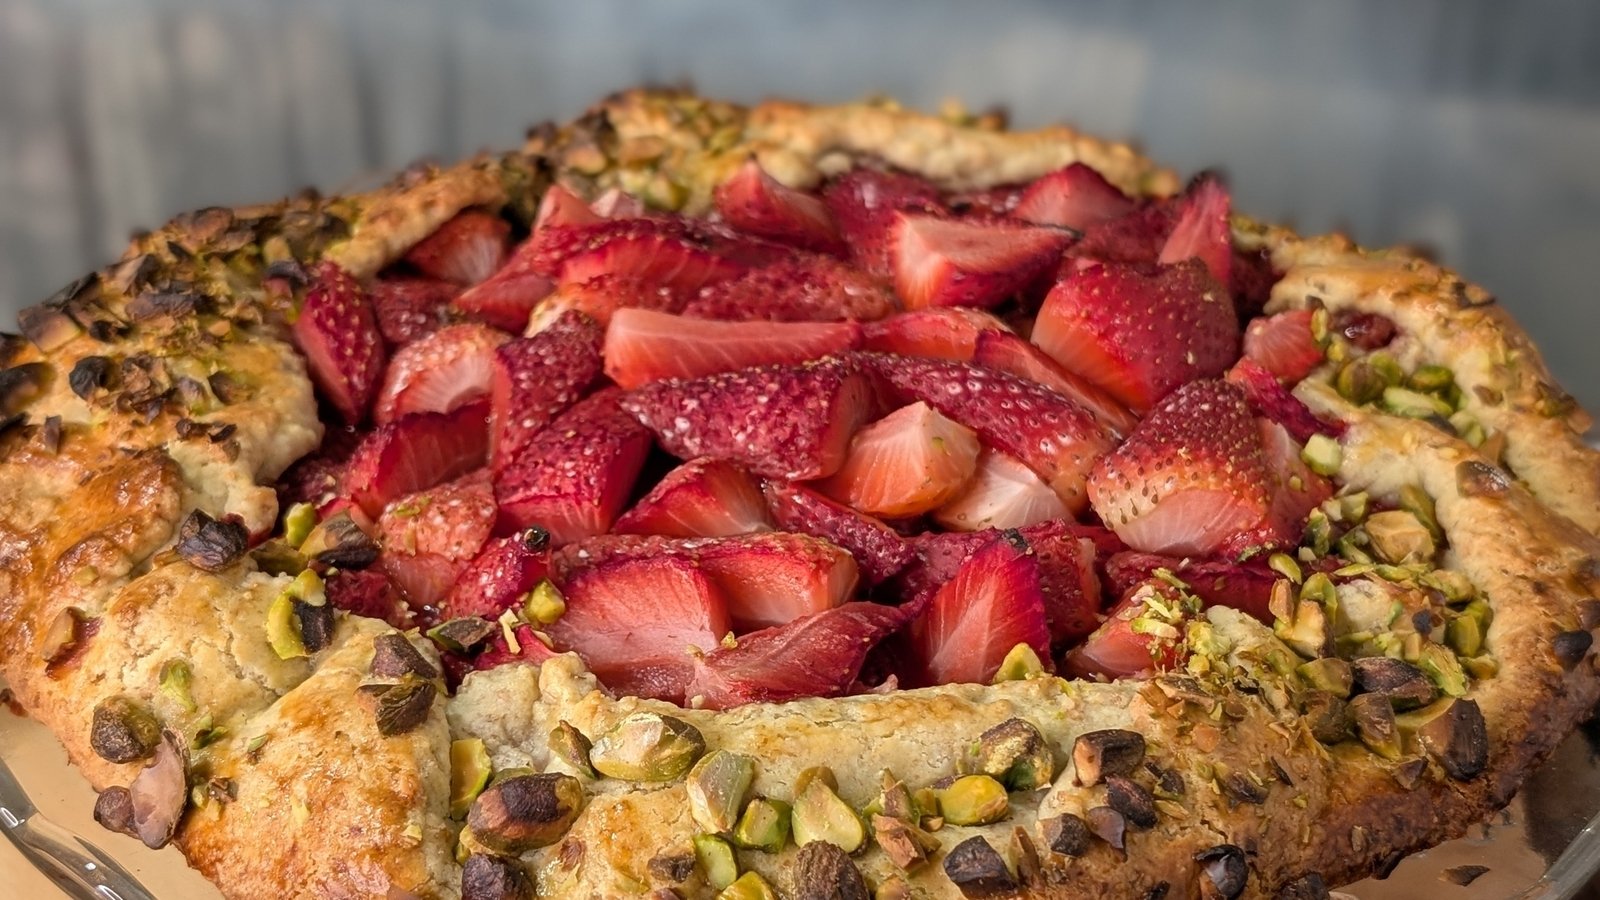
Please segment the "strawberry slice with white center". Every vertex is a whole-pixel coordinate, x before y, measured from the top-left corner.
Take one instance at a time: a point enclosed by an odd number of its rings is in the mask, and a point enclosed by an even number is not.
[[[598,216],[605,219],[632,218],[643,216],[646,211],[645,202],[615,186],[604,191],[589,207]]]
[[[978,334],[972,361],[977,365],[1014,375],[1040,384],[1088,409],[1103,424],[1118,435],[1127,435],[1136,426],[1138,418],[1112,396],[1086,379],[1064,368],[1035,345],[1014,334],[989,329]]]
[[[1065,669],[1075,677],[1103,676],[1113,678],[1140,676],[1180,668],[1187,656],[1186,637],[1187,626],[1199,610],[1193,597],[1159,576],[1143,582],[1131,589],[1109,613],[1107,618],[1085,641],[1065,657]]]
[[[525,595],[549,574],[549,541],[546,532],[531,530],[489,540],[465,570],[441,605],[441,619],[475,616],[494,619],[507,610],[521,606]]]
[[[1274,479],[1263,451],[1261,433],[1239,388],[1220,380],[1195,381],[1180,388],[1154,409],[1117,450],[1099,461],[1088,481],[1089,500],[1104,523],[1132,548],[1178,556],[1207,556],[1252,546],[1267,525]]]
[[[1337,436],[1343,433],[1342,423],[1327,423],[1318,419],[1303,402],[1293,395],[1273,374],[1250,358],[1246,357],[1241,359],[1225,374],[1225,379],[1243,390],[1250,405],[1258,414],[1285,427],[1296,440],[1303,443],[1314,434]]]
[[[1161,264],[1171,264],[1194,258],[1200,259],[1219,283],[1225,285],[1230,283],[1233,250],[1229,220],[1231,202],[1226,188],[1214,177],[1202,176],[1191,185],[1178,203],[1176,222],[1157,259]]]
[[[750,270],[738,276],[702,287],[682,308],[685,316],[707,319],[812,322],[855,320],[871,322],[894,313],[899,306],[891,291],[869,275],[831,257],[813,254],[796,254]]]
[[[547,427],[534,435],[507,463],[496,470],[495,481],[502,530],[520,530],[535,526],[543,527],[557,546],[607,532],[627,500],[651,446],[650,433],[619,406],[620,390],[607,389],[588,396],[554,419]]]
[[[1050,640],[1041,591],[1039,565],[1032,553],[1004,538],[992,541],[972,555],[933,596],[925,611],[910,626],[910,638],[925,684],[989,683],[1005,657],[1018,643],[1030,646],[1042,661],[1050,659]]]
[[[858,323],[788,322],[694,320],[662,312],[621,308],[614,313],[607,329],[603,354],[606,375],[626,389],[661,380],[691,378],[766,364],[795,364],[858,347],[862,335]]]
[[[403,597],[406,605],[412,612],[436,609],[449,594],[468,564],[467,560],[452,559],[441,554],[392,552],[380,553],[376,565]]]
[[[1133,551],[1125,551],[1111,556],[1106,563],[1107,580],[1114,594],[1121,597],[1146,580],[1156,577],[1157,570],[1163,569],[1182,580],[1206,606],[1224,606],[1245,612],[1269,625],[1274,618],[1269,609],[1270,596],[1274,583],[1283,577],[1259,559],[1238,563],[1214,560],[1191,560]]]
[[[674,313],[684,308],[684,296],[670,287],[649,283],[630,275],[610,274],[579,283],[562,283],[538,304],[527,320],[525,334],[532,336],[547,328],[566,313],[574,311],[583,313],[605,327],[618,309],[633,308]]]
[[[1282,425],[1260,418],[1257,423],[1261,436],[1266,463],[1274,478],[1269,527],[1262,532],[1261,543],[1267,547],[1290,546],[1298,542],[1303,535],[1306,518],[1313,509],[1333,495],[1333,485],[1328,479],[1313,472],[1302,458],[1302,445]]]
[[[488,403],[473,403],[448,413],[419,413],[404,416],[375,430],[362,441],[346,465],[341,490],[369,516],[376,518],[390,502],[465,474],[484,465],[487,457],[488,431],[487,425]]]
[[[944,306],[994,307],[1030,285],[1057,264],[1072,236],[1059,229],[899,213],[892,228],[896,292],[909,309]]]
[[[855,436],[841,469],[816,486],[822,492],[860,511],[893,518],[916,516],[937,508],[960,493],[975,471],[979,449],[977,434],[921,402],[904,407],[861,429]]]
[[[604,274],[623,275],[690,292],[714,281],[735,276],[747,267],[719,252],[734,242],[722,241],[705,225],[681,218],[645,217],[626,219],[608,219],[588,225],[555,227],[547,225],[532,236],[503,271],[526,269],[566,282],[583,282]]]
[[[879,520],[830,499],[803,485],[779,481],[766,481],[764,490],[773,520],[780,529],[822,538],[851,553],[868,585],[876,585],[894,576],[910,562],[915,554],[907,540]]]
[[[710,576],[687,560],[670,557],[616,559],[573,573],[562,586],[566,610],[547,630],[558,649],[576,651],[599,679],[616,694],[683,702],[683,691],[694,671],[691,648],[710,652],[729,631],[728,612],[721,593]]]
[[[903,211],[931,214],[945,213],[946,209],[937,187],[926,180],[910,175],[856,167],[823,188],[822,198],[847,244],[853,262],[873,276],[887,280],[893,276],[893,244],[890,233],[896,213]]]
[[[594,209],[575,193],[559,183],[550,186],[541,200],[532,229],[536,233],[548,228],[566,228],[591,225],[611,216]],[[623,196],[620,191],[615,191],[616,196]]]
[[[508,265],[502,272],[466,290],[453,301],[452,306],[467,316],[512,333],[520,332],[526,328],[534,311],[555,287],[555,281],[538,273],[511,271]]]
[[[386,361],[384,347],[369,297],[353,277],[332,263],[323,263],[317,267],[291,330],[292,337],[305,357],[312,381],[346,424],[358,424],[364,419],[376,395]]]
[[[949,418],[975,431],[984,445],[1013,456],[1045,480],[1074,514],[1087,503],[1082,487],[1092,464],[1113,447],[1111,434],[1085,408],[1040,385],[1012,375],[962,363],[875,354],[857,354],[900,402],[923,401]]]
[[[489,393],[496,349],[510,338],[505,332],[475,323],[465,323],[446,327],[401,348],[391,360],[385,381],[374,408],[374,420],[381,425],[404,415],[423,412],[448,412]]]
[[[1082,163],[1074,163],[1038,178],[1023,193],[1011,212],[1014,217],[1037,224],[1068,228],[1081,231],[1099,223],[1120,217],[1134,210],[1135,203],[1092,168]]]
[[[809,697],[830,697],[842,695],[853,685],[870,650],[879,642],[905,625],[908,618],[907,608],[853,601],[833,609],[805,616],[786,624],[742,635],[732,644],[694,658],[694,675],[685,692],[698,708],[724,710],[754,702],[778,703]]]
[[[750,475],[737,465],[723,460],[703,458],[687,462],[667,474],[645,497],[617,520],[612,531],[621,534],[650,534],[677,537],[719,537],[771,530],[773,523],[760,487]]]
[[[551,420],[574,404],[600,378],[602,330],[595,321],[582,313],[570,312],[562,315],[548,328],[531,337],[511,339],[495,350],[490,387],[491,413],[490,458],[497,471],[520,457],[534,438]]]
[[[1011,330],[1002,320],[984,311],[962,307],[945,307],[908,311],[865,325],[863,333],[863,349],[908,356],[968,362],[973,361],[981,334],[991,332],[1009,334]]]
[[[456,480],[405,496],[390,503],[378,520],[379,541],[385,552],[415,554],[437,554],[453,560],[467,560],[477,555],[488,539],[495,523],[496,508],[492,485],[486,471],[480,470]]]
[[[936,510],[933,516],[938,525],[953,531],[973,531],[989,528],[1015,528],[1055,519],[1071,517],[1071,513],[1055,492],[1034,473],[1015,458],[994,450],[985,449],[979,454],[974,475],[959,493]]]
[[[621,404],[653,432],[666,450],[681,459],[709,456],[735,461],[757,475],[798,480],[820,478],[834,473],[843,463],[854,433],[871,415],[877,402],[870,379],[839,359],[830,358],[795,366],[767,366],[682,381],[652,383],[628,393]]]
[[[391,349],[408,344],[447,325],[446,312],[450,303],[462,290],[458,285],[437,279],[406,277],[385,277],[373,282],[369,291],[379,331]]]
[[[714,198],[716,209],[728,224],[743,232],[806,249],[834,253],[843,252],[845,248],[832,216],[820,198],[783,185],[764,171],[753,157],[742,165],[734,175],[715,189]]]
[[[1090,266],[1070,273],[1050,291],[1036,319],[1031,340],[1065,368],[1095,384],[1133,411],[1143,413],[1181,383],[1220,375],[1238,358],[1239,326],[1228,292],[1196,261],[1157,268],[1110,263]]]
[[[456,215],[406,253],[404,260],[425,275],[469,287],[483,281],[495,273],[507,259],[510,224],[498,216],[484,210],[466,210]]]
[[[1291,385],[1299,382],[1325,361],[1325,351],[1313,334],[1312,323],[1314,311],[1307,309],[1282,312],[1268,317],[1251,320],[1245,331],[1243,341],[1243,356],[1270,372],[1283,383]]]

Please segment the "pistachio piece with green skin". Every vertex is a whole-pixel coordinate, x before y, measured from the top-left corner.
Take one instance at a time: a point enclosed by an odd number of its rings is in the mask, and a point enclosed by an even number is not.
[[[888,770],[882,770],[880,774],[880,792],[867,807],[867,814],[879,814],[908,821],[917,821],[918,811],[908,788]]]
[[[822,779],[812,779],[795,799],[790,815],[791,831],[796,844],[802,846],[816,842],[825,842],[841,848],[848,853],[853,853],[862,846],[866,838],[865,828],[859,816]]]
[[[791,817],[791,807],[782,801],[763,797],[755,797],[746,806],[732,832],[732,841],[741,848],[776,853],[783,849],[788,840]]]
[[[484,846],[498,853],[518,854],[555,843],[564,836],[582,809],[584,793],[581,783],[571,776],[557,773],[533,773],[499,779],[484,790],[472,804],[467,816],[467,825],[475,839]]]
[[[450,752],[451,772],[450,816],[459,819],[467,815],[474,800],[481,794],[493,771],[492,763],[483,741],[475,738],[452,741]]]
[[[803,845],[796,854],[792,865],[795,900],[869,900],[871,895],[859,870],[844,849],[828,842],[818,841]]]
[[[874,840],[890,861],[903,870],[911,871],[925,863],[940,847],[939,841],[910,821],[878,814],[870,818]]]
[[[1292,618],[1279,617],[1274,621],[1273,634],[1301,656],[1314,659],[1330,655],[1332,651],[1333,636],[1326,610],[1322,603],[1311,600],[1300,600],[1294,605]]]
[[[685,774],[706,751],[705,737],[695,727],[675,717],[649,712],[637,712],[624,717],[594,743],[590,756],[591,766],[602,775],[623,780],[652,782],[671,781]]]
[[[1448,621],[1445,633],[1446,644],[1461,656],[1476,656],[1482,651],[1484,635],[1481,620],[1476,617],[1468,615],[1460,615]]]
[[[449,620],[433,627],[425,633],[428,638],[448,650],[459,653],[470,652],[487,641],[498,632],[498,626],[485,618],[470,616]]]
[[[290,547],[299,548],[306,540],[317,524],[318,519],[316,506],[308,502],[300,502],[292,505],[284,514],[283,538]]]
[[[1010,813],[1009,802],[1005,786],[995,779],[986,775],[968,775],[957,778],[946,787],[936,790],[939,806],[940,816],[949,824],[961,826],[989,824],[1003,820]]]
[[[524,616],[530,621],[546,625],[556,622],[566,612],[566,604],[563,596],[551,581],[547,579],[540,582],[527,596],[523,605]]]
[[[1397,711],[1419,707],[1432,702],[1438,695],[1432,681],[1423,670],[1405,661],[1386,657],[1364,657],[1351,661],[1351,668],[1356,689],[1365,694],[1374,694],[1386,698]]]
[[[1404,510],[1389,510],[1375,513],[1366,518],[1365,526],[1372,550],[1382,561],[1396,565],[1428,561],[1432,559],[1437,549],[1433,538],[1426,526],[1411,513]]]
[[[713,890],[721,891],[727,888],[736,881],[739,875],[737,861],[732,847],[722,838],[712,834],[697,834],[692,839],[698,864],[705,875],[707,883]]]
[[[54,665],[69,657],[77,648],[85,636],[87,619],[87,615],[75,607],[67,607],[57,614],[38,643],[40,658],[48,665]]]
[[[1401,417],[1426,419],[1432,417],[1447,417],[1455,411],[1453,406],[1440,397],[1397,386],[1385,387],[1379,405],[1387,412]]]
[[[1345,399],[1358,406],[1374,402],[1380,398],[1387,384],[1383,374],[1365,358],[1359,358],[1349,362],[1342,367],[1335,377],[1335,389]]]
[[[1467,677],[1454,651],[1443,645],[1429,642],[1422,645],[1417,662],[1418,667],[1429,676],[1441,692],[1448,696],[1456,697],[1463,696],[1467,690]]]
[[[1004,657],[991,682],[997,684],[1009,681],[1018,681],[1040,676],[1045,673],[1043,663],[1030,645],[1024,642],[1018,642]]]
[[[592,744],[589,739],[568,722],[563,720],[549,733],[548,744],[552,752],[565,763],[585,776],[597,780],[600,776],[591,763]]]
[[[982,836],[974,836],[963,841],[952,848],[946,856],[943,866],[946,875],[964,897],[973,900],[1009,895],[1017,891],[1021,886],[999,853]]]
[[[194,712],[197,708],[191,692],[193,677],[191,668],[184,659],[173,659],[163,664],[158,676],[160,689],[186,712]]]
[[[379,551],[378,543],[356,523],[348,511],[341,511],[316,525],[299,546],[300,553],[323,566],[349,570],[365,569],[376,561]]]
[[[1349,712],[1359,738],[1368,749],[1386,759],[1397,760],[1401,757],[1401,745],[1394,710],[1387,698],[1379,694],[1363,694],[1352,699],[1348,705]]]
[[[1411,734],[1426,753],[1438,762],[1451,779],[1468,782],[1483,772],[1488,763],[1488,739],[1486,725],[1477,701],[1464,698],[1445,698],[1428,707],[1397,717],[1397,727],[1402,734]]]
[[[516,860],[479,852],[467,858],[462,867],[461,892],[462,900],[534,900],[536,895],[534,883]]]
[[[1301,453],[1301,458],[1312,471],[1319,475],[1330,476],[1337,474],[1342,463],[1342,446],[1333,438],[1320,433],[1315,433],[1308,438]]]
[[[1084,733],[1075,740],[1072,753],[1077,784],[1084,786],[1091,786],[1099,783],[1105,775],[1129,775],[1144,761],[1147,743],[1141,734],[1123,729],[1106,729]]]
[[[90,745],[97,755],[109,762],[120,764],[137,762],[150,758],[161,740],[161,727],[155,716],[145,705],[129,697],[117,696],[101,701],[93,710],[90,734]]]
[[[685,782],[691,817],[703,828],[710,832],[717,833],[729,831],[737,822],[755,775],[755,761],[753,757],[724,750],[715,750],[705,755],[690,769]]]
[[[287,587],[276,596],[268,608],[266,630],[268,642],[280,659],[305,658],[315,651],[307,643],[302,632],[298,605],[321,607],[326,605],[326,594],[321,577],[313,571],[307,570],[298,575]]]
[[[1081,856],[1088,850],[1091,834],[1087,824],[1081,817],[1068,813],[1052,817],[1041,819],[1038,823],[1041,842],[1050,852],[1073,857]]]
[[[437,689],[431,681],[409,680],[394,684],[374,685],[364,692],[375,697],[375,723],[380,734],[389,737],[406,734],[418,727],[427,719],[437,694]]]
[[[1296,670],[1303,680],[1315,690],[1323,691],[1340,698],[1348,698],[1353,684],[1353,674],[1349,663],[1336,656],[1328,656],[1302,663]]]
[[[1028,791],[1045,787],[1053,783],[1055,771],[1054,758],[1048,743],[1036,727],[1022,718],[1011,718],[983,732],[977,743],[974,762],[976,773],[992,776],[1013,791]]]
[[[797,797],[804,792],[813,779],[819,779],[831,790],[837,792],[838,788],[837,776],[829,766],[813,766],[803,770],[795,777],[792,787],[793,794]]]
[[[715,900],[778,900],[777,895],[766,881],[757,872],[751,871],[741,875],[717,895]]]

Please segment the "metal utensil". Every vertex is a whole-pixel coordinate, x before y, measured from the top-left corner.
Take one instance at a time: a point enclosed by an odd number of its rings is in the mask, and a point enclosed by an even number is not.
[[[4,761],[0,759],[0,822],[6,837],[35,867],[75,900],[154,900],[153,895],[140,885],[134,877],[102,850],[41,815]]]

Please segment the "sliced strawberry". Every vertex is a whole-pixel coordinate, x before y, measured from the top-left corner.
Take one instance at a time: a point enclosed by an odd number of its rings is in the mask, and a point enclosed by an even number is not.
[[[391,349],[408,344],[443,327],[447,323],[446,314],[451,300],[461,292],[461,287],[450,282],[433,279],[409,277],[387,277],[376,280],[370,287],[370,294],[379,331]]]
[[[851,554],[869,585],[875,585],[895,576],[914,556],[910,543],[879,520],[836,502],[800,484],[768,480],[763,487],[775,524],[781,529],[822,538],[842,548]]]
[[[296,503],[307,502],[320,506],[333,500],[337,495],[349,460],[366,435],[352,428],[331,425],[326,428],[322,444],[310,454],[298,460],[277,479],[276,491],[280,508],[286,509]]]
[[[806,321],[878,320],[894,312],[898,305],[891,291],[862,271],[829,257],[811,254],[796,254],[753,269],[735,277],[705,286],[683,307],[683,314],[695,318],[733,320]]]
[[[531,337],[512,339],[498,348],[493,359],[490,387],[491,413],[490,458],[497,471],[519,459],[539,432],[553,419],[579,400],[600,376],[602,331],[595,321],[582,313],[570,312],[562,315],[548,328]]]
[[[677,312],[684,307],[684,295],[667,286],[652,284],[628,275],[603,275],[584,282],[561,284],[538,304],[528,319],[525,333],[530,336],[546,329],[568,311],[581,312],[605,327],[617,310],[627,308]]]
[[[1322,422],[1270,372],[1247,357],[1239,360],[1226,374],[1226,380],[1240,387],[1244,392],[1250,405],[1257,413],[1287,428],[1297,441],[1303,442],[1318,433],[1336,436],[1343,431],[1339,424]]]
[[[1270,249],[1248,251],[1236,246],[1233,250],[1228,287],[1241,322],[1261,315],[1270,298],[1272,288],[1282,276],[1272,265]]]
[[[559,655],[547,642],[550,638],[541,632],[537,632],[531,625],[523,623],[513,626],[501,625],[499,633],[494,635],[484,649],[471,659],[471,668],[475,670],[486,670],[513,663],[540,664]]]
[[[856,348],[861,341],[861,327],[853,322],[822,323],[816,322],[717,321],[687,319],[673,314],[636,309],[617,309],[607,329],[603,354],[607,376],[626,389],[661,380],[692,378],[767,364],[798,364],[815,358]]]
[[[393,552],[438,554],[454,560],[466,560],[476,556],[490,536],[496,517],[495,497],[487,471],[480,470],[456,480],[405,496],[389,504],[378,521],[379,540],[384,549]]]
[[[740,231],[806,249],[832,253],[843,252],[845,248],[831,214],[820,198],[783,185],[764,171],[753,157],[742,165],[732,177],[717,187],[713,195],[716,208],[726,222]]]
[[[1328,479],[1312,472],[1302,458],[1302,445],[1282,425],[1263,419],[1258,421],[1267,466],[1274,476],[1271,506],[1271,520],[1261,536],[1261,544],[1267,547],[1286,546],[1298,543],[1303,535],[1306,518],[1312,510],[1332,496],[1334,487]]]
[[[552,185],[546,190],[536,214],[533,229],[536,233],[548,228],[570,228],[594,224],[610,216],[593,208],[571,190],[558,183]],[[616,195],[621,196],[620,190]]]
[[[905,625],[908,617],[906,608],[861,602],[853,602],[776,626],[740,636],[734,644],[694,657],[694,675],[685,693],[700,708],[723,710],[754,702],[780,703],[807,697],[832,697],[845,693],[855,681],[871,648],[884,638]]]
[[[1091,262],[1130,264],[1155,264],[1176,220],[1177,212],[1175,203],[1169,200],[1143,203],[1124,215],[1100,222],[1085,229],[1083,237],[1068,250],[1066,269],[1077,269]]]
[[[526,594],[549,574],[549,542],[547,533],[531,529],[521,533],[490,539],[465,570],[441,605],[441,619],[476,616],[494,619],[506,610],[520,606]]]
[[[651,534],[678,537],[719,537],[771,530],[773,523],[760,488],[749,474],[733,463],[709,458],[701,458],[685,463],[666,475],[644,498],[616,521],[613,532],[623,534]]]
[[[524,271],[510,271],[509,265],[502,272],[466,290],[454,299],[451,306],[468,316],[509,332],[521,332],[527,327],[533,312],[555,287],[555,281],[541,274]]]
[[[643,201],[617,187],[612,187],[603,192],[589,207],[598,217],[606,219],[631,218],[643,216],[647,210]]]
[[[449,594],[468,564],[467,560],[456,560],[442,555],[427,553],[384,552],[379,555],[377,566],[401,594],[409,608],[414,611],[429,612],[438,608]]]
[[[1125,215],[1134,209],[1135,203],[1092,168],[1081,163],[1075,163],[1047,174],[1034,181],[1020,197],[1012,213],[1017,218],[1038,224],[1069,228],[1082,231],[1094,225]]]
[[[901,408],[857,432],[841,469],[816,486],[823,493],[862,512],[895,518],[915,516],[937,508],[958,495],[975,472],[979,447],[977,436],[969,429],[947,418],[921,401]]]
[[[382,572],[372,569],[359,570],[339,570],[330,572],[323,582],[328,603],[335,608],[360,616],[381,619],[396,627],[409,627],[410,614],[401,597]]]
[[[1058,519],[1037,524],[1019,531],[1038,560],[1046,618],[1052,640],[1058,645],[1080,639],[1097,628],[1102,599],[1101,582],[1097,567],[1101,556],[1100,542],[1104,536],[1094,534],[1091,526],[1080,526],[1067,520]]]
[[[1268,522],[1273,478],[1262,450],[1261,434],[1240,389],[1221,380],[1206,380],[1182,386],[1153,410],[1117,450],[1099,461],[1088,481],[1089,498],[1100,518],[1132,548],[1180,556],[1205,556],[1223,552],[1237,552],[1256,543]]]
[[[975,309],[955,307],[951,308],[933,308],[904,312],[864,326],[863,349],[900,355],[968,362],[974,359],[979,338],[985,332],[1010,333],[1010,328],[994,315]]]
[[[557,648],[576,651],[599,679],[617,694],[682,702],[694,668],[689,648],[711,651],[729,631],[728,612],[721,593],[709,575],[686,560],[669,557],[613,560],[575,573],[562,586],[566,610],[548,629]]]
[[[291,331],[294,340],[305,357],[312,380],[346,424],[358,424],[365,418],[375,396],[383,373],[386,356],[370,300],[364,290],[348,273],[330,262],[317,266]]]
[[[1108,585],[1117,596],[1124,595],[1145,581],[1155,577],[1157,570],[1164,569],[1184,582],[1206,606],[1224,606],[1245,612],[1268,624],[1274,619],[1268,607],[1273,584],[1283,577],[1268,567],[1264,560],[1251,560],[1240,564],[1222,561],[1182,559],[1127,550],[1111,556],[1106,565]]]
[[[343,478],[342,493],[354,500],[367,515],[375,518],[395,499],[433,486],[481,467],[486,460],[488,433],[486,422],[488,403],[472,403],[448,413],[419,413],[404,416],[377,429],[363,440],[349,460]]]
[[[500,505],[501,530],[520,530],[535,526],[543,527],[557,546],[606,532],[626,502],[650,448],[650,433],[619,406],[620,392],[609,388],[581,400],[536,434],[496,472],[495,486]]]
[[[959,216],[988,220],[1012,216],[1029,185],[1012,183],[971,190],[954,192],[946,197],[946,203],[950,210]]]
[[[1216,178],[1206,175],[1196,180],[1178,202],[1175,224],[1158,257],[1160,264],[1173,264],[1197,257],[1204,263],[1214,279],[1221,285],[1230,285],[1232,258],[1232,241],[1229,219],[1231,203],[1227,190]]]
[[[1160,578],[1152,578],[1132,588],[1109,613],[1107,619],[1077,648],[1067,655],[1064,666],[1073,676],[1102,676],[1117,679],[1179,668],[1188,654],[1185,642],[1187,624],[1195,614],[1194,604],[1175,586]]]
[[[890,234],[895,214],[902,211],[935,214],[946,211],[938,189],[928,181],[909,175],[856,167],[825,187],[822,196],[849,248],[852,261],[875,277],[887,279],[893,276],[893,246]]]
[[[873,411],[875,396],[868,378],[838,359],[826,359],[797,366],[768,366],[677,382],[655,382],[627,394],[622,405],[655,433],[664,448],[681,459],[709,456],[730,460],[761,476],[804,480],[827,476],[843,465],[851,437]]]
[[[975,553],[957,571],[955,577],[937,591],[925,612],[911,625],[910,638],[926,684],[969,683],[988,684],[1008,652],[1019,643],[1029,645],[1043,661],[1050,658],[1050,638],[1046,622],[1038,562],[1025,546],[1016,546],[1008,539],[993,540]]]
[[[896,292],[908,309],[943,306],[994,307],[1028,286],[1057,264],[1071,237],[1059,229],[899,213],[892,228]]]
[[[1078,512],[1085,506],[1084,481],[1094,461],[1113,447],[1111,435],[1086,409],[1040,385],[1015,376],[961,363],[874,354],[859,355],[900,403],[920,400],[976,432],[985,446],[1013,455],[1048,483],[1071,511]]]
[[[529,269],[567,283],[583,282],[604,274],[622,275],[684,291],[692,291],[709,283],[739,274],[747,267],[720,253],[721,246],[701,225],[681,218],[607,219],[594,224],[572,227],[547,227],[535,233],[506,270],[514,270],[524,263]]]
[[[1008,332],[989,330],[978,334],[972,362],[980,366],[1011,374],[1038,383],[1092,412],[1101,423],[1119,435],[1128,435],[1138,422],[1137,418],[1112,396],[1086,379],[1066,369],[1032,343]]]
[[[934,512],[934,518],[942,527],[955,531],[975,531],[987,528],[1014,528],[1054,519],[1071,517],[1071,513],[1054,491],[1029,469],[1014,458],[998,451],[984,449],[978,457],[975,473],[961,491]]]
[[[1239,326],[1225,288],[1210,276],[1203,265],[1192,261],[1157,269],[1116,264],[1092,265],[1069,274],[1050,292],[1036,320],[1031,340],[1065,368],[1091,381],[1136,412],[1146,411],[1174,388],[1191,380],[1221,375],[1238,356]]]
[[[374,419],[380,426],[404,415],[423,412],[448,412],[489,393],[495,350],[510,338],[506,333],[475,323],[448,326],[399,349],[392,359],[373,413]]]
[[[459,213],[408,251],[404,260],[426,275],[468,287],[483,281],[496,272],[506,260],[510,227],[509,223],[492,213],[481,210],[467,210]]]
[[[1251,321],[1245,331],[1243,342],[1243,357],[1255,362],[1285,383],[1291,385],[1299,382],[1324,361],[1325,352],[1312,333],[1313,311],[1308,309],[1287,311]]]

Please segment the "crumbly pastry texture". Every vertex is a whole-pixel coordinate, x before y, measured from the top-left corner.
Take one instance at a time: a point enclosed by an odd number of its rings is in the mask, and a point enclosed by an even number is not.
[[[573,655],[470,674],[453,698],[429,693],[417,728],[386,737],[362,688],[386,624],[341,614],[324,648],[306,658],[279,659],[260,626],[291,578],[259,571],[249,556],[207,572],[171,551],[192,511],[236,519],[250,535],[270,531],[279,513],[271,484],[323,438],[310,380],[286,333],[297,272],[319,258],[370,277],[465,207],[508,208],[524,221],[553,181],[590,198],[613,186],[681,211],[707,208],[712,190],[752,155],[780,182],[805,187],[871,157],[957,190],[1018,182],[1080,160],[1132,195],[1171,195],[1180,183],[1130,149],[1059,128],[1010,133],[991,120],[932,118],[880,102],[823,108],[774,102],[747,109],[674,93],[639,91],[610,97],[572,125],[535,128],[523,150],[443,168],[416,167],[374,193],[340,198],[307,194],[271,206],[190,213],[135,241],[122,259],[25,314],[30,341],[2,339],[0,475],[0,671],[24,708],[53,730],[97,790],[131,783],[144,763],[111,763],[91,749],[94,708],[111,697],[136,699],[188,745],[189,785],[214,798],[185,812],[174,842],[228,897],[458,898],[462,879],[449,805],[452,739],[481,738],[495,766],[582,774],[549,744],[560,722],[596,737],[634,712],[663,712],[696,726],[708,746],[755,758],[754,793],[788,800],[802,770],[833,765],[841,798],[859,809],[876,797],[883,768],[915,789],[954,775],[962,750],[993,726],[1022,717],[1044,737],[1055,763],[1048,788],[1014,796],[1004,822],[937,829],[935,858],[980,835],[1007,860],[1017,885],[996,897],[1236,896],[1218,881],[1234,847],[1244,865],[1243,897],[1302,896],[1391,867],[1403,854],[1459,834],[1510,799],[1520,782],[1600,699],[1590,630],[1600,626],[1600,460],[1580,439],[1589,422],[1552,380],[1528,339],[1488,294],[1429,262],[1398,252],[1370,252],[1340,237],[1308,238],[1235,216],[1235,244],[1268,253],[1279,272],[1268,311],[1309,306],[1380,313],[1400,326],[1393,352],[1404,366],[1449,365],[1471,415],[1504,438],[1496,457],[1423,422],[1349,404],[1321,370],[1296,389],[1307,406],[1347,422],[1338,483],[1380,497],[1421,486],[1451,547],[1446,563],[1493,601],[1485,642],[1499,669],[1454,702],[1480,709],[1488,751],[1482,771],[1452,772],[1447,748],[1382,757],[1356,741],[1322,745],[1296,707],[1292,655],[1272,629],[1224,608],[1210,610],[1210,671],[1109,684],[1048,678],[746,706],[719,713],[608,695]],[[561,841],[521,856],[541,896],[711,896],[696,855],[686,784],[586,779],[583,809]],[[1049,851],[1035,822],[1107,806],[1108,785],[1079,782],[1072,752],[1079,736],[1107,728],[1139,732],[1147,744],[1140,780],[1164,785],[1153,827],[1127,830],[1125,851],[1099,841],[1077,856]],[[779,853],[739,851],[740,867],[760,872],[783,897],[829,896],[794,845]],[[908,896],[960,896],[938,861],[907,876]],[[904,875],[874,846],[854,859],[869,885]],[[63,654],[60,627],[71,620],[95,623]],[[172,659],[188,664],[187,692],[170,688]],[[438,664],[427,640],[414,639],[422,659]]]

